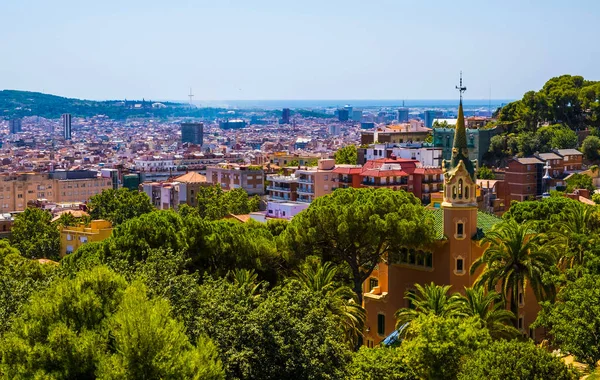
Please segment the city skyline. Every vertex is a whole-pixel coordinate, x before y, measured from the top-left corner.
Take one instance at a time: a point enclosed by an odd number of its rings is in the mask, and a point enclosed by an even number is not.
[[[600,4],[590,1],[568,4],[558,1],[506,2],[495,4],[466,1],[459,5],[442,2],[418,3],[383,1],[371,5],[356,1],[305,2],[292,4],[263,0],[248,4],[240,1],[218,2],[173,2],[166,4],[153,0],[122,3],[111,0],[95,4],[82,4],[71,0],[49,3],[33,0],[26,4],[13,2],[0,5],[4,20],[5,37],[0,45],[9,57],[0,67],[0,82],[4,88],[49,93],[67,97],[102,100],[122,98],[185,99],[191,86],[196,99],[220,100],[289,99],[453,99],[458,73],[462,69],[469,89],[465,97],[473,99],[519,99],[525,91],[540,89],[548,78],[564,74],[581,75],[589,79],[600,79],[600,68],[593,64],[600,59],[600,49],[575,36],[592,35]]]

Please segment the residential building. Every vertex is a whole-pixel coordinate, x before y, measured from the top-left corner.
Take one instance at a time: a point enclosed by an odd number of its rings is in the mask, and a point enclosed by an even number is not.
[[[64,140],[70,140],[71,138],[72,119],[72,115],[68,113],[66,113],[62,115],[63,132],[63,136]]]
[[[225,163],[215,166],[211,166],[207,167],[206,175],[207,181],[213,184],[218,184],[224,190],[229,190],[239,188],[244,189],[248,194],[253,195],[255,194],[260,195],[264,194],[264,172],[262,167],[247,165],[230,164]]]
[[[177,182],[146,182],[139,185],[140,191],[146,193],[155,207],[160,210],[170,210],[168,209],[178,210],[180,204],[186,202],[181,198],[187,193],[181,189],[184,185]]]
[[[240,119],[230,119],[232,120],[227,119],[227,120],[219,122],[219,127],[226,130],[233,129],[239,129],[244,128],[246,127],[246,123],[244,120]]]
[[[442,158],[442,149],[435,147],[431,144],[423,143],[401,143],[399,144],[374,144],[366,148],[359,148],[358,154],[359,158],[358,162],[363,164],[370,160],[385,158],[389,158],[393,156],[398,158],[418,160],[424,166],[441,167]]]
[[[267,218],[273,218],[291,220],[295,216],[301,212],[309,207],[309,203],[297,202],[273,201],[269,201],[267,204],[267,210],[265,214]]]
[[[99,242],[109,237],[113,230],[112,225],[109,221],[103,220],[92,220],[89,225],[72,226],[60,228],[60,256],[63,257],[76,251],[81,246],[90,242]]]
[[[273,175],[268,175],[266,179],[269,183],[267,187],[268,197],[268,201],[296,201],[298,197],[297,191],[298,187],[298,178],[294,175],[282,175],[277,174]]]
[[[96,171],[58,171],[47,173],[4,173],[0,175],[0,212],[24,211],[29,203],[33,203],[41,199],[51,202],[59,203],[64,202],[71,203],[75,202],[84,203],[92,196],[100,193],[104,190],[112,188],[112,180],[100,177]]]
[[[187,123],[181,123],[181,143],[188,143],[197,145],[202,146],[203,144],[203,138],[204,124],[200,122],[194,123],[191,122]]]
[[[430,134],[432,130],[424,126],[423,123],[417,120],[411,120],[407,123],[397,124],[384,127],[379,127],[372,131],[368,130],[361,131],[361,145],[377,143],[404,143],[421,142],[425,141]]]
[[[338,174],[334,172],[335,166],[335,159],[320,159],[317,167],[304,167],[296,170],[295,174],[298,179],[298,185],[297,192],[298,196],[297,200],[301,202],[311,203],[315,198],[331,193],[336,186],[336,181],[338,177]]]
[[[212,184],[207,181],[206,176],[200,174],[196,172],[190,172],[185,174],[175,178],[174,177],[174,181],[181,184],[180,189],[180,203],[185,203],[193,207],[197,207],[198,205],[197,197],[201,187],[211,186]]]

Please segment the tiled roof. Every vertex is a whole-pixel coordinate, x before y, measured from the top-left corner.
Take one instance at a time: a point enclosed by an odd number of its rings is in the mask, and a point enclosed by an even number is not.
[[[189,172],[187,173],[176,178],[175,177],[175,181],[186,183],[202,183],[207,182],[206,177],[196,172]]]
[[[484,234],[488,232],[495,225],[501,222],[502,219],[490,214],[484,212],[478,211],[477,228],[481,230]],[[444,209],[440,208],[429,211],[432,213],[434,220],[435,238],[441,240],[445,239],[444,232]]]
[[[561,156],[570,155],[583,155],[582,152],[581,152],[576,149],[559,149],[555,151]]]
[[[533,157],[525,157],[521,158],[517,158],[516,161],[522,164],[543,164],[544,162],[537,158]]]

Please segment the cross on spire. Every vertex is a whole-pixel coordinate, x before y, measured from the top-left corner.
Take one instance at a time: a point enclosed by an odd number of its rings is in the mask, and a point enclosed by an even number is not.
[[[462,95],[467,89],[467,87],[463,86],[462,79],[462,71],[460,71],[460,82],[459,86],[456,86],[456,89],[459,90],[460,98],[461,103],[462,101]]]

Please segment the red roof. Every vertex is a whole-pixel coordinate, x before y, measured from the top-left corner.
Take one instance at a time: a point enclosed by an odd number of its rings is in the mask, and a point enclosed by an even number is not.
[[[362,167],[352,168],[354,167],[336,167],[332,172],[340,174],[360,174],[363,169]]]
[[[394,176],[399,177],[404,176],[408,176],[409,174],[402,170],[389,170],[369,169],[365,169],[361,174],[362,176],[379,177],[390,177]]]

